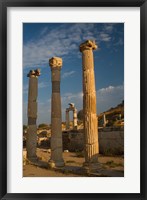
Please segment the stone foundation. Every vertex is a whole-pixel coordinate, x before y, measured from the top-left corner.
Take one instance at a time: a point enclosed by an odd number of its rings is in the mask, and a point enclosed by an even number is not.
[[[124,154],[124,132],[122,128],[106,128],[104,129],[99,131],[99,148],[100,154],[109,155],[120,155]],[[69,132],[63,133],[63,147],[64,149],[68,149],[69,151],[74,152],[83,151],[84,147],[84,136],[82,130],[78,132]]]

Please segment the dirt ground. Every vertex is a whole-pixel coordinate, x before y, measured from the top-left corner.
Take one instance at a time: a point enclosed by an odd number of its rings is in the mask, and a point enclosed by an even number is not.
[[[64,151],[63,156],[65,163],[65,167],[64,167],[60,169],[52,169],[39,167],[34,165],[27,162],[26,161],[26,165],[23,165],[23,176],[26,177],[80,177],[84,176],[101,177],[123,177],[124,175],[124,160],[123,156],[105,156],[99,155],[99,164],[94,166],[90,172],[85,174],[84,172],[83,174],[83,166],[84,160],[83,153],[81,152],[74,153],[72,152],[65,152]],[[47,163],[49,161],[50,157],[50,152],[46,149],[41,149],[37,148],[37,155],[39,159],[43,162]]]

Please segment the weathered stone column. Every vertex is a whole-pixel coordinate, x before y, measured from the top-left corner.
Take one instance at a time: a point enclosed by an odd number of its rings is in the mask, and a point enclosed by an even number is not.
[[[53,167],[59,167],[64,166],[64,163],[62,155],[63,150],[62,143],[62,127],[61,110],[61,106],[60,87],[60,71],[62,67],[62,59],[57,57],[54,57],[50,59],[49,62],[51,68],[52,78],[52,91],[51,110],[51,155],[50,166]]]
[[[28,124],[27,139],[26,143],[27,157],[30,161],[36,161],[37,159],[36,151],[37,141],[37,127],[36,123],[37,115],[37,105],[38,87],[38,76],[40,76],[40,70],[38,69],[36,70],[31,70],[27,76],[29,77],[29,82],[28,99]]]
[[[70,129],[69,128],[69,111],[70,110],[66,109],[66,130]]]
[[[73,128],[76,129],[77,129],[77,109],[74,109],[73,112]]]
[[[97,49],[97,46],[94,41],[88,40],[87,41],[81,44],[80,46],[80,50],[82,53],[83,76],[83,106],[84,122],[84,126],[85,146],[85,164],[95,163],[98,162],[98,155],[99,151],[98,140],[98,120],[96,110],[96,95],[95,82],[94,67],[93,50]]]

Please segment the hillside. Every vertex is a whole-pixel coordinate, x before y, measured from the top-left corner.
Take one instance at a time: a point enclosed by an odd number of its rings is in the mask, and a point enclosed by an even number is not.
[[[124,124],[124,101],[121,101],[123,102],[119,104],[115,107],[111,108],[108,110],[102,113],[99,114],[101,115],[98,115],[99,126],[103,126],[103,125],[104,122],[103,117],[105,113],[106,122],[106,126],[123,126]]]

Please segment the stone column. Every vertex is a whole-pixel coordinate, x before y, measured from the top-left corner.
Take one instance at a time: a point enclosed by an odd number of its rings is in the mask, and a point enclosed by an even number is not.
[[[62,59],[57,57],[54,57],[49,60],[49,64],[51,68],[52,78],[52,91],[51,110],[51,155],[50,166],[53,167],[59,167],[64,166],[64,163],[62,155],[63,150],[62,143],[62,127],[61,110],[61,106],[60,87],[60,71],[62,67]]]
[[[104,113],[103,116],[103,127],[106,127],[106,117]]]
[[[29,77],[29,83],[28,100],[28,124],[27,139],[26,143],[27,157],[30,161],[36,161],[37,159],[36,151],[37,141],[37,127],[36,123],[37,117],[37,105],[38,87],[38,76],[40,76],[40,70],[38,69],[36,70],[31,70],[27,76]]]
[[[99,145],[98,144],[98,121],[96,109],[96,95],[95,82],[94,67],[93,50],[97,49],[97,46],[94,41],[88,40],[87,41],[81,44],[80,46],[80,50],[82,53],[83,76],[83,105],[84,123],[84,127],[85,147],[85,164],[89,165],[90,163],[94,163],[98,162]]]
[[[74,109],[73,112],[73,128],[76,129],[77,129],[77,109]]]
[[[69,128],[69,111],[70,110],[66,109],[66,130],[70,129]]]

